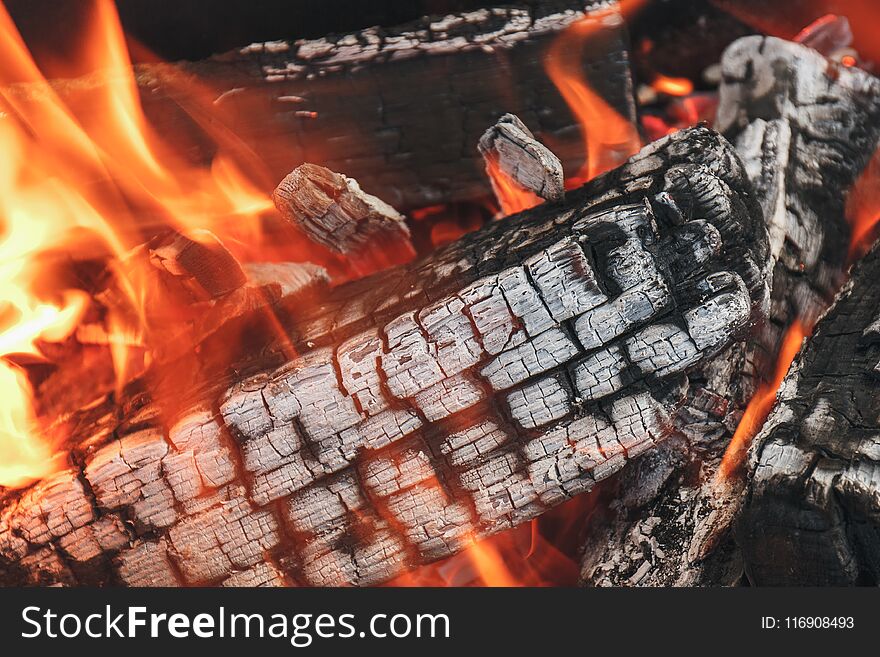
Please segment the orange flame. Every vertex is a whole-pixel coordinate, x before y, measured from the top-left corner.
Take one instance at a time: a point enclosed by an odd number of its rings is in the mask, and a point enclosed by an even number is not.
[[[495,545],[488,541],[476,541],[466,553],[472,561],[480,577],[486,586],[493,587],[516,587],[521,585],[507,567],[503,558]]]
[[[599,498],[597,490],[574,498],[546,512],[539,518],[473,543],[452,557],[412,570],[389,582],[388,586],[442,586],[446,587],[479,586],[512,587],[517,586],[574,586],[578,583],[579,569],[576,554],[582,543],[581,532]]]
[[[654,78],[651,86],[658,92],[674,96],[686,96],[692,93],[694,88],[693,83],[688,78],[670,77],[659,74]]]
[[[500,205],[501,213],[506,216],[520,212],[540,204],[543,200],[532,192],[521,187],[505,173],[504,173],[495,158],[486,158],[486,171],[489,177],[496,198]]]
[[[759,386],[749,403],[725,452],[717,474],[719,480],[729,479],[742,465],[751,441],[762,427],[775,403],[777,392],[793,361],[800,350],[804,338],[810,335],[811,329],[806,326],[797,318],[786,331],[779,352],[772,380]]]
[[[866,167],[854,184],[847,197],[846,214],[851,226],[851,236],[849,252],[849,260],[853,261],[864,254],[868,249],[876,235],[876,227],[880,218],[880,148],[874,154]]]
[[[33,392],[24,375],[4,358],[20,352],[40,357],[37,341],[59,341],[72,334],[85,310],[88,297],[46,263],[51,251],[70,250],[86,236],[92,248],[108,257],[120,259],[149,235],[140,216],[160,217],[159,223],[189,234],[205,228],[222,234],[232,249],[259,224],[253,219],[272,206],[269,196],[258,191],[223,147],[208,168],[195,166],[177,155],[149,126],[143,113],[125,39],[112,1],[96,0],[91,5],[91,23],[77,60],[93,71],[80,89],[68,90],[64,102],[33,59],[5,8],[0,4],[0,139],[6,165],[0,169],[0,376],[0,486],[20,487],[61,467],[61,456],[54,454],[64,436],[46,436],[38,425],[33,406]],[[149,329],[144,307],[147,270],[117,267],[118,282],[142,333]],[[111,344],[119,378],[125,377],[126,347],[122,341]],[[124,333],[132,318],[114,316],[112,310],[106,320],[108,333]],[[65,70],[56,63],[51,73],[62,78]]]
[[[577,186],[617,166],[641,148],[641,141],[636,127],[610,107],[607,102],[596,93],[585,80],[581,53],[586,42],[603,29],[619,25],[622,20],[621,15],[626,16],[639,9],[645,4],[645,0],[623,0],[616,5],[605,9],[593,11],[567,28],[550,46],[545,61],[546,71],[579,122],[585,147],[586,160],[580,170],[566,182],[570,186]]]

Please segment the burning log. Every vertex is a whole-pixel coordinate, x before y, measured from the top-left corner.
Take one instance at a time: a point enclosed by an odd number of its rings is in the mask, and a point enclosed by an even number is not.
[[[578,170],[585,156],[578,122],[544,70],[545,53],[553,40],[600,1],[554,2],[554,14],[531,7],[500,7],[441,17],[426,18],[400,27],[376,27],[345,35],[320,39],[259,43],[201,61],[141,65],[135,69],[145,115],[159,134],[173,135],[186,143],[189,152],[209,163],[217,148],[201,134],[216,128],[218,115],[228,117],[228,129],[268,166],[267,180],[277,181],[301,163],[312,162],[346,174],[399,210],[483,197],[489,193],[480,157],[473,149],[484,129],[506,112],[514,112],[541,135],[553,139],[554,148],[569,171]],[[626,120],[636,120],[623,20],[605,23],[583,46],[583,72],[592,89]],[[92,80],[53,83],[63,100],[87,105],[94,93]],[[38,103],[43,95],[22,86],[3,91]],[[203,108],[192,97],[193,89],[212,89]]]
[[[880,491],[880,443],[880,395],[878,389],[880,350],[880,248],[876,247],[855,267],[850,280],[830,310],[823,317],[783,383],[776,408],[755,441],[749,457],[749,470],[754,473],[737,527],[737,542],[741,546],[749,578],[755,583],[765,585],[876,585],[880,578],[880,519],[877,502]]]
[[[850,248],[851,227],[845,215],[846,196],[876,150],[880,131],[880,81],[861,70],[843,66],[802,45],[773,38],[747,37],[732,44],[722,59],[721,99],[716,127],[735,143],[761,203],[770,237],[772,278],[769,317],[748,343],[736,345],[694,374],[693,394],[675,420],[680,435],[624,473],[610,494],[618,503],[591,519],[591,531],[582,562],[582,579],[591,585],[689,585],[734,583],[741,575],[740,555],[727,531],[735,516],[743,480],[722,481],[741,457],[748,442],[727,447],[756,387],[773,371],[773,359],[780,350],[787,327],[797,320],[809,327],[827,307],[841,282]],[[728,463],[719,475],[722,456],[728,451]],[[697,482],[689,474],[699,470]]]
[[[81,425],[88,449],[74,451],[73,467],[20,493],[7,492],[0,508],[0,571],[3,581],[116,582],[132,585],[273,582],[370,584],[386,580],[406,568],[451,554],[480,538],[522,522],[590,487],[665,440],[687,395],[688,372],[727,347],[760,318],[767,291],[767,235],[742,167],[729,144],[711,131],[694,128],[650,145],[622,167],[568,194],[563,203],[542,205],[484,228],[420,261],[335,288],[312,314],[295,317],[283,328],[300,355],[271,369],[261,359],[255,375],[237,379],[209,405],[161,409],[165,424],[148,404],[130,405],[118,418]],[[98,439],[85,429],[104,426]]]
[[[502,199],[506,193],[499,188],[492,168],[497,167],[501,172],[521,188],[529,191],[546,200],[556,201],[561,199],[564,194],[563,167],[557,156],[545,146],[539,142],[519,118],[511,114],[505,114],[481,136],[478,147],[485,161],[496,198]]]
[[[282,216],[296,226],[313,241],[341,254],[363,251],[368,245],[389,240],[410,245],[410,232],[406,225],[404,217],[383,201],[362,191],[357,181],[319,166],[307,163],[298,167],[284,178],[274,191],[273,199]]]

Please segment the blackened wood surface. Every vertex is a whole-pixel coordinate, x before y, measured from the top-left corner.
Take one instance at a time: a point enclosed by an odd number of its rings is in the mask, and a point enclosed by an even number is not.
[[[137,66],[137,80],[146,114],[160,135],[185,145],[188,154],[206,161],[216,152],[212,141],[204,138],[200,125],[214,123],[208,114],[223,117],[231,131],[267,165],[266,191],[302,162],[315,163],[357,179],[364,190],[401,210],[491,194],[476,145],[483,131],[506,112],[515,113],[560,156],[568,172],[575,172],[584,161],[583,143],[578,123],[543,69],[547,47],[560,32],[584,15],[582,3],[571,3],[581,9],[546,15],[534,8],[498,8],[423,20],[397,28],[373,28],[350,34],[319,39],[257,44],[201,61]],[[622,21],[599,30],[583,47],[584,74],[591,85],[620,115],[635,120],[625,29]],[[72,98],[85,113],[90,109],[90,81],[57,82],[56,87],[63,98]],[[192,90],[206,87],[211,90],[208,108],[193,103]],[[26,88],[10,89],[10,93],[29,94]]]
[[[735,345],[692,374],[691,395],[676,417],[676,436],[644,457],[607,486],[608,503],[590,521],[582,562],[582,579],[590,585],[714,585],[735,583],[742,575],[741,557],[728,528],[735,517],[745,482],[739,478],[719,483],[716,470],[755,386],[772,373],[784,330],[796,317],[809,326],[830,303],[844,273],[851,231],[844,210],[846,195],[874,152],[880,132],[880,85],[876,78],[859,69],[847,69],[804,46],[772,38],[746,37],[729,46],[722,59],[723,78],[717,125],[736,145],[764,213],[770,237],[771,255],[767,262],[771,280],[770,317],[746,342]]]
[[[779,402],[755,442],[750,458],[753,478],[737,531],[750,579],[758,585],[876,585],[880,579],[880,379],[880,250],[875,247],[854,269],[852,278],[817,327],[813,336],[795,362],[779,392]]]

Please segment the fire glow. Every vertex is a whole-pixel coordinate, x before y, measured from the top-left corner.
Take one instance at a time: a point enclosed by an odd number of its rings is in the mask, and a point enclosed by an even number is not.
[[[541,198],[529,191],[520,187],[508,176],[503,172],[497,162],[491,158],[486,160],[486,172],[489,177],[495,197],[500,206],[501,215],[505,216],[517,213],[535,206],[542,202]]]
[[[222,146],[210,167],[197,167],[184,161],[153,133],[144,117],[125,40],[115,9],[110,0],[97,0],[92,7],[91,24],[76,60],[92,70],[88,109],[63,102],[28,51],[5,8],[0,5],[0,140],[8,165],[0,171],[0,355],[0,486],[21,487],[62,467],[64,454],[56,453],[64,439],[37,423],[30,384],[15,363],[23,353],[38,361],[41,357],[38,342],[59,342],[72,334],[89,305],[88,298],[53,261],[52,255],[84,246],[106,260],[120,259],[145,239],[138,218],[145,209],[184,235],[204,228],[221,233],[233,244],[258,224],[248,219],[271,207],[270,197],[257,191]],[[147,336],[150,325],[144,311],[145,277],[135,268],[118,269],[119,283],[133,312],[125,317],[110,315],[105,319],[108,335],[125,327]],[[122,378],[128,358],[124,341],[111,341],[118,377]],[[51,77],[65,78],[64,69],[55,67],[45,72]]]
[[[644,0],[623,0],[617,7],[595,11],[570,26],[552,43],[545,60],[545,70],[577,119],[581,129],[586,159],[580,170],[566,180],[566,186],[572,189],[617,166],[641,148],[641,141],[636,127],[624,117],[617,113],[585,80],[581,55],[585,43],[607,24],[614,25],[644,5]]]

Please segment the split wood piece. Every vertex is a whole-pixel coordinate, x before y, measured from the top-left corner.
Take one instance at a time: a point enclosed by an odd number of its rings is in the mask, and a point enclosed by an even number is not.
[[[91,438],[88,417],[77,424],[90,449],[74,452],[75,467],[24,491],[7,493],[0,504],[0,579],[65,583],[202,584],[263,579],[237,573],[265,567],[298,584],[370,584],[384,581],[411,567],[455,553],[480,538],[524,522],[619,471],[628,461],[664,442],[687,392],[687,372],[729,345],[759,320],[769,282],[762,274],[769,250],[760,211],[733,148],[713,131],[695,127],[648,146],[621,167],[566,195],[565,202],[541,205],[472,233],[425,259],[329,290],[322,305],[288,320],[283,333],[301,355],[232,382],[208,407],[161,408],[142,400],[117,411],[115,438],[106,437],[106,411],[92,413],[100,439]],[[118,518],[126,519],[125,543],[114,529]],[[692,183],[685,188],[670,183],[683,177]],[[254,347],[255,362],[269,348]],[[208,376],[222,383],[228,371]]]
[[[578,122],[546,74],[543,61],[550,43],[597,1],[554,2],[570,9],[549,14],[539,7],[501,7],[426,19],[398,27],[374,27],[350,34],[311,40],[279,41],[256,44],[200,61],[137,65],[136,78],[146,116],[159,134],[170,135],[187,146],[187,154],[208,164],[217,152],[213,141],[203,137],[201,126],[225,116],[232,132],[268,166],[266,181],[277,181],[301,163],[312,162],[355,178],[366,189],[401,210],[486,197],[491,191],[483,173],[482,160],[473,147],[486,127],[507,111],[515,112],[539,134],[553,136],[554,148],[568,171],[576,171],[584,161],[583,142]],[[605,25],[584,44],[584,73],[591,88],[622,116],[634,122],[636,117],[629,68],[625,27],[622,20],[615,26]],[[95,80],[52,82],[61,99],[88,104]],[[19,85],[4,91],[39,102],[43,97],[39,89]],[[215,89],[207,108],[197,106],[192,97],[193,89]]]
[[[741,546],[749,579],[756,585],[878,585],[880,577],[880,415],[880,249],[876,246],[854,269],[851,278],[802,350],[780,389],[777,405],[754,442],[748,465],[753,474],[736,533],[737,543]]]
[[[563,168],[559,158],[545,146],[539,142],[519,118],[511,114],[505,114],[480,137],[478,148],[484,158],[496,198],[503,198],[503,192],[498,190],[490,166],[497,166],[503,174],[521,188],[529,191],[546,200],[555,201],[562,199],[564,192]]]
[[[273,199],[277,208],[283,217],[301,230],[309,239],[339,254],[359,253],[372,244],[380,243],[388,239],[410,245],[410,233],[403,216],[383,201],[363,191],[355,180],[317,165],[307,163],[299,166],[286,176],[273,192]]]
[[[718,127],[735,143],[760,200],[770,235],[772,256],[766,263],[773,269],[769,319],[747,343],[735,345],[695,373],[696,384],[675,420],[681,439],[667,442],[664,448],[644,457],[638,466],[628,470],[608,494],[614,500],[605,516],[593,516],[582,562],[582,579],[590,585],[732,585],[742,576],[741,556],[728,530],[735,517],[742,480],[716,484],[716,469],[756,384],[773,369],[784,329],[797,317],[810,324],[830,303],[845,268],[850,232],[844,209],[846,196],[875,150],[880,132],[880,81],[861,70],[845,68],[800,45],[771,38],[747,37],[732,44],[723,57]]]
[[[149,246],[150,262],[159,269],[179,278],[190,279],[199,285],[210,298],[217,298],[229,293],[245,284],[246,276],[241,266],[235,258],[214,234],[204,229],[190,230],[186,235],[175,231],[152,241]]]

